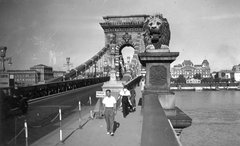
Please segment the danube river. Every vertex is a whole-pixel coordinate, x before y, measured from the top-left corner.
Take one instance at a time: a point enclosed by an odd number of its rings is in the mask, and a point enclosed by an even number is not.
[[[240,146],[240,91],[203,91],[199,92],[191,91],[175,91],[176,101],[176,106],[183,110],[187,115],[191,117],[193,121],[191,126],[183,130],[181,137],[181,141],[184,146]]]

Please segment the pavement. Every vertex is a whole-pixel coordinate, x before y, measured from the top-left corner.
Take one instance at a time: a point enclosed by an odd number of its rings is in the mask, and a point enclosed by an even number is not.
[[[33,146],[64,146],[62,145],[71,146],[81,145],[86,146],[100,146],[104,145],[111,146],[125,146],[129,145],[134,146],[140,146],[142,129],[142,125],[143,117],[141,113],[141,106],[138,106],[137,104],[141,95],[140,87],[136,87],[135,92],[136,90],[136,111],[129,113],[125,119],[122,113],[119,109],[115,117],[115,121],[117,124],[116,130],[113,136],[108,135],[106,129],[106,124],[105,119],[90,118],[90,114],[86,114],[81,117],[81,122],[82,128],[79,128],[80,123],[79,120],[79,115],[80,114],[76,113],[72,120],[70,120],[62,125],[63,135],[63,139],[61,143],[60,138],[60,128],[59,128],[30,145]]]

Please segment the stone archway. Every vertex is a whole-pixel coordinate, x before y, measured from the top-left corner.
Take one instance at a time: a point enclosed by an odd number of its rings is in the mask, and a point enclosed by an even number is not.
[[[115,58],[116,64],[118,64],[118,65],[115,69],[120,78],[122,78],[123,73],[129,71],[128,69],[130,68],[134,70],[142,70],[141,69],[141,65],[138,58],[138,53],[140,52],[138,46],[132,41],[127,43],[126,42],[122,43],[122,42],[117,45],[116,48],[116,54],[119,54],[119,57]],[[130,47],[134,49],[134,53],[131,60],[130,61],[130,67],[129,65],[127,69],[126,67],[126,62],[124,62],[123,57],[122,50],[126,47]],[[134,76],[139,72],[137,71],[134,74]]]
[[[107,16],[103,17],[103,18],[105,22],[101,23],[100,24],[104,31],[105,35],[105,46],[108,46],[109,50],[105,55],[105,59],[104,60],[109,64],[110,62],[108,58],[109,58],[110,54],[112,54],[112,50],[114,47],[114,54],[115,58],[114,60],[115,64],[116,76],[121,78],[122,74],[123,74],[122,69],[121,63],[123,60],[121,56],[121,51],[124,47],[129,46],[130,46],[135,50],[134,53],[133,57],[135,61],[135,62],[139,63],[140,67],[137,69],[141,70],[141,66],[138,59],[138,53],[142,52],[145,50],[144,39],[143,35],[144,33],[143,25],[145,20],[149,15],[130,15],[128,16]]]

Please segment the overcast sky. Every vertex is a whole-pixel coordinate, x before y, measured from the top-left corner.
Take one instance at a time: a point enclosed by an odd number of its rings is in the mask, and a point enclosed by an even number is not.
[[[195,64],[201,64],[204,59],[208,59],[212,71],[217,71],[223,69],[231,69],[233,65],[240,64],[240,1],[238,0],[156,0],[0,0],[0,46],[8,46],[7,56],[12,58],[13,65],[7,69],[29,69],[29,67],[38,64],[44,64],[53,67],[54,70],[63,70],[62,66],[65,61],[66,57],[71,57],[71,61],[75,67],[86,61],[104,47],[104,33],[98,22],[103,22],[102,16],[113,15],[126,15],[162,13],[169,23],[171,32],[170,49],[173,52],[181,52],[176,61],[172,63],[173,65],[181,63],[185,60],[190,60]]]

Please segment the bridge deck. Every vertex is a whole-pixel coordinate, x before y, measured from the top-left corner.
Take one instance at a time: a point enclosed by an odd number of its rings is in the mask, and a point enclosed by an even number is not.
[[[114,137],[106,134],[106,124],[104,119],[89,119],[89,113],[82,117],[82,124],[84,125],[82,129],[77,129],[79,125],[78,117],[79,117],[77,112],[71,121],[75,122],[68,122],[63,125],[63,137],[64,143],[61,143],[59,139],[59,129],[58,129],[42,138],[31,145],[32,146],[44,146],[67,145],[73,145],[96,146],[104,145],[113,146],[120,146],[127,145],[136,146],[140,146],[142,130],[142,125],[143,117],[141,114],[141,106],[137,106],[135,112],[131,113],[124,119],[122,113],[119,109],[114,121],[118,122],[120,127],[116,128]],[[137,104],[141,95],[140,87],[136,87],[136,102]]]

